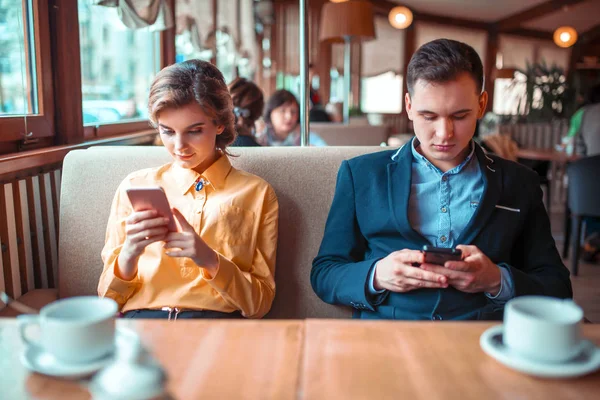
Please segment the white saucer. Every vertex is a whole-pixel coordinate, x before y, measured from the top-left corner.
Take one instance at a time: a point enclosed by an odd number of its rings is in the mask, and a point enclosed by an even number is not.
[[[42,374],[67,379],[78,379],[90,376],[112,362],[114,358],[115,353],[108,355],[101,359],[85,364],[76,364],[66,363],[58,359],[38,346],[27,346],[21,356],[21,362],[28,370]],[[116,351],[127,345],[130,334],[127,329],[117,328],[115,338]]]
[[[527,359],[513,352],[504,344],[502,339],[503,331],[503,325],[498,325],[490,328],[484,332],[480,338],[480,345],[484,352],[506,366],[529,375],[545,378],[568,378],[581,376],[592,372],[600,368],[600,348],[596,347],[591,341],[583,340],[586,344],[583,348],[582,352],[575,358],[561,363],[546,363]]]

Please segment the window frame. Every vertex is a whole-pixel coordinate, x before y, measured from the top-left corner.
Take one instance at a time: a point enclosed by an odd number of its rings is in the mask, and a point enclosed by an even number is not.
[[[33,16],[33,25],[36,67],[38,113],[6,117],[0,115],[0,122],[2,126],[0,133],[0,143],[11,142],[18,148],[20,144],[55,136],[54,111],[55,113],[52,67],[48,0],[24,0],[24,4],[31,1]],[[24,32],[25,44],[25,58],[29,64],[29,42],[30,28],[24,12],[23,26],[28,28]],[[25,126],[25,119],[27,119],[27,127],[32,135],[26,137]]]

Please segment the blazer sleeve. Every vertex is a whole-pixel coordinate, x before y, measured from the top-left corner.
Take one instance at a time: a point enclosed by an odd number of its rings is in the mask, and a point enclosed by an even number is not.
[[[382,302],[385,296],[373,297],[367,293],[367,284],[371,268],[380,259],[363,260],[367,243],[361,232],[357,222],[355,194],[352,172],[348,161],[343,161],[338,173],[335,193],[326,224],[324,234],[318,255],[313,261],[311,273],[311,284],[314,291],[326,303],[351,306],[357,309],[368,309],[374,311],[374,306]]]
[[[563,263],[551,233],[550,221],[542,199],[542,191],[539,184],[539,178],[535,175],[534,180],[529,187],[533,187],[532,197],[533,201],[521,234],[517,241],[515,259],[519,260],[521,264],[519,268],[505,264],[509,269],[513,279],[516,296],[529,295],[542,295],[563,298],[572,298],[573,295],[569,271]]]

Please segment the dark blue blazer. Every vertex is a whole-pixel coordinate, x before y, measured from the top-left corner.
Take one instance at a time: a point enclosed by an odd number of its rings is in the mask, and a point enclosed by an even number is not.
[[[351,306],[355,308],[354,317],[370,319],[502,319],[503,306],[495,304],[482,293],[471,294],[461,292],[451,287],[444,289],[419,289],[405,293],[388,292],[380,296],[370,296],[367,290],[367,280],[374,264],[394,251],[405,249],[420,249],[429,242],[409,225],[408,210],[413,157],[410,142],[401,149],[395,161],[390,158],[395,151],[386,151],[360,156],[343,162],[338,173],[336,188],[319,253],[314,260],[311,273],[311,284],[316,294],[327,303]],[[544,295],[570,299],[572,293],[569,272],[562,262],[551,234],[549,218],[542,201],[542,195],[537,174],[524,166],[492,155],[488,155],[476,144],[475,153],[484,177],[484,194],[477,210],[455,243],[476,245],[495,263],[507,266],[512,276],[516,296],[529,295]],[[511,211],[495,206],[503,206],[520,211]]]

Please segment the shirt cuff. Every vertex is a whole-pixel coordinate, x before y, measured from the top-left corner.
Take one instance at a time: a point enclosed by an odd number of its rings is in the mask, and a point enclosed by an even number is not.
[[[220,292],[228,292],[230,287],[233,283],[233,276],[237,267],[235,264],[222,255],[216,251],[218,258],[218,267],[217,271],[215,275],[211,277],[209,273],[205,272],[205,268],[200,268],[201,272],[202,278],[208,283],[216,290]]]
[[[514,284],[509,268],[499,265],[501,276],[500,291],[494,296],[486,292],[485,294],[487,298],[496,302],[503,303],[515,297],[514,290]]]
[[[378,263],[379,262],[375,263],[371,270],[369,274],[367,288],[368,286],[368,293],[373,296],[375,296],[381,294],[385,292],[385,289],[380,290],[376,290],[374,287],[374,281],[375,271],[377,267]]]
[[[108,267],[102,279],[101,286],[104,286],[104,290],[99,290],[99,295],[102,297],[108,297],[114,299],[119,305],[121,309],[131,296],[138,290],[141,285],[141,281],[136,273],[133,279],[128,281],[120,278],[115,272],[115,269],[118,268],[118,262],[116,258],[111,266]]]

